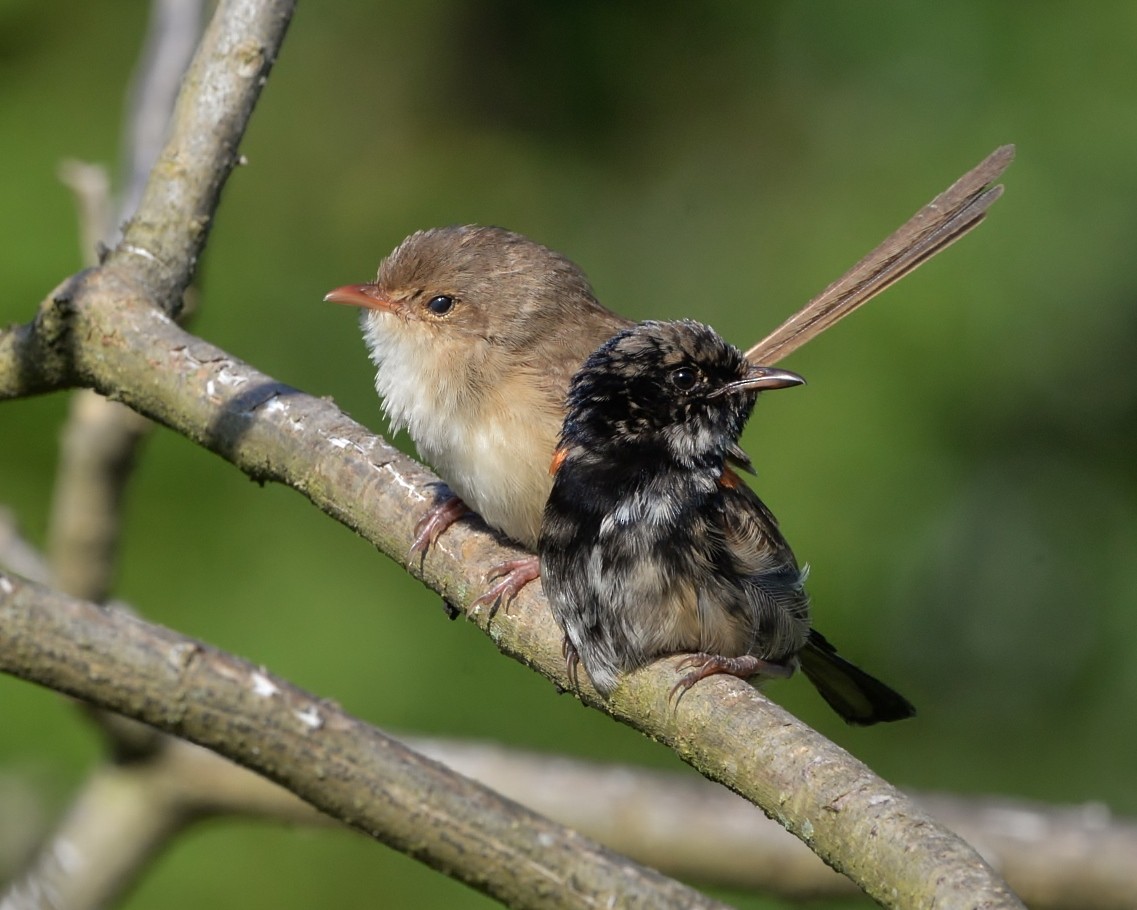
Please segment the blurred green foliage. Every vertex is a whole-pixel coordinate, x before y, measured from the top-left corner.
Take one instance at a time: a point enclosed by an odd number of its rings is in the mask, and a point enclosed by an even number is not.
[[[799,679],[768,691],[900,786],[1104,804],[1137,814],[1137,610],[1137,256],[1137,7],[1127,3],[1012,5],[960,2],[622,4],[436,0],[421,4],[306,3],[300,10],[242,149],[250,162],[230,179],[204,264],[198,333],[285,382],[336,400],[363,423],[383,428],[354,314],[319,303],[327,288],[369,278],[383,254],[412,229],[454,222],[502,223],[565,252],[585,267],[605,302],[633,317],[701,317],[744,347],[765,333],[997,144],[1019,144],[1006,195],[981,230],[790,360],[811,385],[764,402],[743,439],[761,469],[757,485],[808,562],[818,624],[852,657],[909,695],[922,711],[917,721],[869,731],[846,729]],[[153,619],[262,663],[382,726],[489,739],[598,758],[675,768],[671,754],[577,703],[497,652],[472,626],[446,622],[438,598],[288,490],[257,487],[220,460],[163,429],[148,444],[129,498],[119,593]],[[147,14],[145,2],[0,2],[0,280],[4,323],[30,319],[37,301],[80,264],[73,202],[54,174],[63,157],[116,163],[123,98]],[[490,902],[352,835],[220,822],[193,833],[159,861],[128,906],[351,907],[363,893],[390,907],[476,907]],[[59,697],[0,678],[0,774],[28,774],[57,807],[99,752],[93,735]],[[55,396],[0,406],[0,500],[15,508],[33,541],[43,540],[64,397]],[[743,907],[780,905],[731,893]]]

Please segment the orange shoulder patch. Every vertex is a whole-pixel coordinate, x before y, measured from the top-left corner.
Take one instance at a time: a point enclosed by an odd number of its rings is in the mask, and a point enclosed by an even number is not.
[[[562,465],[568,454],[568,449],[565,447],[559,447],[554,452],[553,458],[549,468],[549,475],[555,475]]]
[[[720,477],[719,482],[722,486],[728,489],[736,489],[745,485],[738,474],[733,469],[725,465],[723,471]]]

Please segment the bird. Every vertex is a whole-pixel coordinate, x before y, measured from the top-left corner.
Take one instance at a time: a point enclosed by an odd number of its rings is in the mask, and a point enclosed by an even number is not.
[[[495,226],[461,225],[422,230],[409,235],[381,262],[375,281],[335,288],[324,300],[362,307],[362,333],[376,370],[375,387],[394,433],[405,427],[421,457],[434,467],[452,493],[439,499],[416,526],[412,552],[425,553],[452,523],[472,508],[489,525],[529,552],[536,549],[544,505],[553,482],[547,470],[564,419],[564,403],[571,377],[597,347],[631,322],[601,305],[582,269],[563,255],[520,234]],[[539,572],[535,555],[494,566],[487,575],[503,579],[477,600],[492,605],[508,600]]]
[[[575,682],[581,664],[601,696],[610,697],[621,676],[666,655],[685,654],[679,669],[687,671],[671,691],[679,698],[697,682],[714,674],[784,679],[800,667],[830,706],[848,723],[865,725],[911,717],[915,710],[905,698],[843,658],[812,625],[805,576],[770,510],[730,466],[730,456],[761,392],[803,384],[798,373],[753,364],[708,325],[684,319],[672,322],[646,321],[620,330],[589,356],[570,382],[564,423],[551,464],[552,487],[545,506],[538,547],[542,585],[563,633],[568,675]]]

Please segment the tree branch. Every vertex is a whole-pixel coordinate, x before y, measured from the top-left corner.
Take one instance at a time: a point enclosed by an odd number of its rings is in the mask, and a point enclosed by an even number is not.
[[[73,387],[75,383],[69,353],[61,346],[67,339],[57,337],[49,319],[40,323],[38,319],[36,323],[6,326],[0,330],[0,400],[27,397]],[[68,279],[57,291],[73,280]]]
[[[58,910],[94,910],[110,906],[135,882],[138,870],[164,847],[185,822],[164,791],[158,786],[140,786],[140,771],[149,771],[150,766],[107,764],[90,773],[47,843],[40,846],[33,860],[8,886],[0,904],[5,908],[54,908]]]
[[[52,577],[57,588],[74,596],[102,603],[109,596],[116,567],[122,514],[121,504],[139,446],[153,428],[150,422],[130,409],[83,388],[74,394],[62,439],[48,534]],[[180,84],[200,36],[203,0],[153,0],[144,48],[133,78],[123,157],[125,178],[117,218],[113,218],[109,182],[104,168],[76,161],[64,162],[59,174],[76,196],[80,227],[81,251],[87,267],[98,265],[98,253],[117,231],[115,225],[135,210],[164,142]]]
[[[49,527],[49,548],[55,584],[65,592],[99,602],[104,601],[110,594],[115,573],[122,515],[121,501],[138,446],[150,431],[151,423],[125,406],[105,399],[86,389],[74,394],[62,442]]]
[[[282,784],[315,807],[513,907],[555,908],[608,906],[611,900],[627,907],[720,908],[725,906],[613,853],[414,752],[343,711],[246,662],[136,618],[123,611],[70,598],[15,576],[0,573],[0,669],[137,719],[211,749]]]
[[[57,171],[60,181],[72,192],[78,210],[79,244],[84,266],[92,267],[98,264],[98,252],[109,233],[112,220],[110,187],[106,169],[100,165],[72,159],[62,161]]]
[[[810,850],[745,801],[704,779],[625,766],[612,766],[515,750],[495,745],[400,736],[412,747],[528,806],[668,874],[719,885],[773,893],[794,901],[845,896],[856,893],[851,881],[825,867]],[[975,844],[1033,910],[1117,910],[1137,904],[1137,870],[1130,859],[1137,854],[1137,823],[1112,817],[1102,805],[1059,807],[999,798],[964,798],[939,794],[911,794],[914,801]]]
[[[119,208],[124,215],[136,211],[150,174],[167,138],[167,132],[178,91],[201,35],[204,0],[152,0],[147,32],[139,63],[132,78],[130,94],[131,102],[124,133],[123,184]],[[235,133],[239,137],[243,132],[243,126]]]

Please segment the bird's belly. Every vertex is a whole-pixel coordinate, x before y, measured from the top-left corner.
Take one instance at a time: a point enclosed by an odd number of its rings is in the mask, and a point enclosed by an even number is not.
[[[750,653],[755,640],[755,631],[750,617],[716,604],[708,604],[692,586],[685,584],[644,603],[627,627],[636,647],[649,657],[671,653],[702,652],[731,657]]]
[[[653,529],[639,512],[638,528],[609,526],[602,531],[603,542],[593,547],[588,567],[589,585],[600,602],[607,603],[627,645],[633,667],[668,653],[705,652],[734,657],[748,652],[754,641],[753,615],[708,596],[706,571],[692,565],[689,554],[678,552],[665,523]]]
[[[543,427],[538,419],[525,426],[512,421],[475,418],[454,420],[444,438],[415,440],[420,452],[435,468],[451,488],[490,525],[529,549],[536,549],[544,506],[552,484],[549,468],[555,443],[556,426]]]

